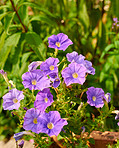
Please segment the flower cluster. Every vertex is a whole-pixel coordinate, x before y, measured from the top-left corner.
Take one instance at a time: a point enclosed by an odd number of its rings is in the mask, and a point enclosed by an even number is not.
[[[114,17],[113,20],[112,29],[117,28],[115,27],[119,27],[119,23],[118,18]]]
[[[92,66],[91,62],[85,59],[85,58],[86,57],[81,54],[78,55],[78,53],[74,51],[71,53],[67,53],[66,57],[67,57],[68,62],[70,62],[68,66],[63,67],[63,69],[60,74],[58,66],[60,65],[60,63],[58,58],[50,57],[44,61],[35,61],[31,63],[28,67],[28,72],[24,73],[22,76],[22,83],[25,89],[29,89],[29,91],[31,91],[33,96],[34,96],[35,100],[32,101],[32,107],[34,104],[34,107],[30,108],[23,107],[25,113],[24,116],[23,121],[24,119],[23,127],[26,131],[30,130],[35,133],[39,134],[40,133],[45,133],[51,136],[55,135],[56,137],[62,130],[64,125],[67,125],[68,123],[65,119],[61,118],[60,114],[57,110],[47,112],[47,108],[51,106],[55,101],[53,100],[53,96],[51,93],[51,89],[57,90],[59,86],[65,83],[65,87],[76,83],[80,85],[80,86],[83,85],[86,80],[86,78],[87,74],[91,74],[93,75],[95,74],[95,70]],[[109,103],[111,99],[111,94],[109,93],[105,94],[103,90],[100,88],[89,87],[86,93],[87,95],[87,103],[97,108],[101,108],[104,106],[105,100],[108,104]],[[18,110],[20,106],[20,101],[25,98],[25,94],[23,94],[23,91],[18,90],[15,88],[11,88],[8,93],[3,96],[3,109],[6,110],[11,110],[16,109]],[[52,35],[52,36],[48,38],[49,43],[49,47],[52,48],[65,51],[68,46],[74,43],[69,39],[68,40],[68,36],[62,33],[57,34],[59,35]],[[18,140],[20,136],[20,139],[24,134],[26,132],[24,132],[14,135],[14,138]],[[6,76],[6,73],[2,70],[0,70],[1,74]],[[33,93],[34,91],[37,92],[36,97]],[[80,107],[80,109],[83,105],[83,102]]]

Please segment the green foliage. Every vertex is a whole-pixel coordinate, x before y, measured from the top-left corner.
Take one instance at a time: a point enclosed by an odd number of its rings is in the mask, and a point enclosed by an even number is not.
[[[71,52],[74,50],[86,56],[86,59],[90,59],[93,63],[96,70],[96,74],[87,78],[87,87],[91,86],[98,87],[102,87],[106,91],[108,90],[112,96],[112,103],[115,107],[119,106],[118,98],[119,99],[118,93],[119,89],[118,85],[119,75],[119,28],[112,29],[113,17],[119,17],[119,10],[118,12],[119,0],[104,0],[106,1],[88,0],[45,0],[9,0],[7,1],[3,0],[0,4],[0,69],[4,69],[8,72],[8,77],[13,78],[14,83],[16,84],[18,88],[22,89],[23,86],[20,84],[21,80],[21,75],[27,71],[29,63],[33,61],[44,61],[47,57],[52,56],[53,50],[48,48],[47,40],[50,35],[55,34],[62,32],[66,34],[70,37],[74,44],[70,47],[63,53],[59,52],[58,58],[61,59],[67,52]],[[87,127],[88,132],[90,132],[90,128],[95,129],[96,124],[100,123],[101,119],[96,120],[93,122],[90,118],[91,108],[87,106],[81,110],[87,114],[84,114],[77,112],[77,107],[81,102],[80,98],[78,101],[75,96],[76,94],[80,95],[81,91],[75,85],[72,91],[67,88],[61,100],[64,105],[57,103],[56,109],[62,110],[64,115],[71,116],[75,113],[75,118],[68,119],[71,131],[74,123],[78,123],[74,129],[77,134],[78,134],[77,128],[80,132],[82,131],[78,127],[83,125],[82,122],[82,118],[84,117],[83,123],[85,123]],[[3,83],[3,79],[4,78],[0,77],[0,98],[6,93],[7,87],[5,83]],[[4,137],[8,135],[8,132],[5,135],[4,128],[5,120],[0,126],[2,127],[1,134]],[[1,104],[0,109],[1,113],[1,120],[6,119],[6,114],[2,110],[2,106]],[[10,119],[6,127],[7,129],[9,125],[16,126]],[[71,98],[73,102],[72,106],[70,108],[70,98]],[[63,112],[63,108],[69,109],[69,111]],[[87,121],[93,126],[91,127],[87,125]],[[14,128],[11,133],[13,134],[15,130]],[[77,121],[73,120],[78,117]],[[63,88],[60,88],[61,93]],[[75,108],[74,112],[71,111]],[[70,94],[69,92],[75,92]],[[83,147],[81,142],[80,145]],[[1,100],[0,99],[2,105],[2,99]],[[101,128],[99,126],[97,129]],[[107,112],[104,114],[107,115]],[[67,104],[64,102],[65,100]],[[72,137],[72,141],[74,140]]]

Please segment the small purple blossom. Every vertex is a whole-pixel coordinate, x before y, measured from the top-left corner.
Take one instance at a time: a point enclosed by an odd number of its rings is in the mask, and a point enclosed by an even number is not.
[[[59,112],[57,111],[50,111],[49,113],[45,113],[41,114],[40,118],[41,117],[42,124],[41,125],[41,131],[39,132],[44,133],[45,133],[49,135],[49,136],[53,136],[53,135],[57,136],[61,131],[63,127],[63,126],[68,124],[66,120],[61,118]]]
[[[95,70],[92,66],[92,63],[90,61],[86,60],[85,61],[84,65],[87,69],[87,73],[94,75],[95,74]]]
[[[44,110],[54,102],[53,99],[53,95],[51,93],[49,88],[47,88],[43,90],[37,93],[39,94],[36,95],[36,99],[34,103],[34,107],[38,109],[43,112],[44,111],[46,111]]]
[[[22,76],[23,82],[22,82],[25,88],[29,88],[30,90],[34,90],[32,89],[37,90],[44,90],[42,89],[50,87],[50,78],[49,80],[47,76],[44,76],[44,73],[40,70],[32,70],[34,71],[24,73]]]
[[[113,20],[113,21],[117,23],[118,22],[118,18],[114,17]]]
[[[33,108],[32,108],[28,110],[27,110],[25,115],[24,120],[23,128],[26,130],[31,130],[31,131],[36,133],[39,134],[40,130],[41,122],[40,117],[41,111],[37,109]]]
[[[67,86],[74,83],[78,83],[82,85],[83,85],[83,84],[85,81],[85,77],[87,69],[86,69],[84,65],[75,63],[72,63],[68,65],[69,66],[65,68],[62,72],[62,77],[64,78],[64,82],[65,82]]]
[[[48,47],[56,49],[65,51],[69,45],[70,45],[74,43],[69,39],[68,40],[68,36],[62,33],[58,33],[60,34],[50,36],[48,39],[49,46]]]
[[[23,137],[26,133],[26,131],[22,131],[24,132],[21,132],[14,134],[13,138],[17,141]]]
[[[109,103],[111,100],[111,96],[110,98],[111,94],[110,93],[106,93],[104,99]]]
[[[57,65],[59,61],[58,58],[54,58],[50,57],[48,59],[47,58],[45,62],[42,62],[41,66],[40,64],[40,68],[44,73],[46,75],[47,75],[51,73],[58,73],[58,65]]]
[[[23,98],[24,100],[24,97],[23,92],[16,89],[11,89],[8,93],[3,96],[3,109],[6,110],[10,110],[17,109],[17,111],[20,106],[20,102]]]
[[[35,70],[36,70],[36,69],[40,64],[41,66],[42,61],[35,61],[29,64],[31,65],[28,66],[28,70],[29,72]]]
[[[23,108],[26,112],[28,109],[29,108],[23,107]]]
[[[0,70],[0,74],[5,75],[7,75],[6,71],[5,73],[4,70]]]
[[[115,120],[119,120],[119,113],[115,116]]]
[[[18,144],[19,148],[23,148],[24,142],[24,140],[23,140]]]
[[[57,73],[52,73],[50,74],[49,74],[51,82],[52,82],[51,85],[55,88],[57,88],[60,84],[60,78],[59,78]]]
[[[80,54],[79,56],[78,53],[75,51],[71,52],[73,53],[67,53],[66,56],[68,61],[71,62],[75,62],[79,64],[82,64],[84,61],[85,57],[82,55]]]
[[[88,100],[87,103],[91,105],[91,106],[95,106],[97,108],[101,107],[102,108],[104,104],[103,100],[104,96],[104,92],[101,88],[97,88],[92,87],[88,88],[88,91],[86,92]]]
[[[82,129],[81,135],[82,134],[85,132],[85,126],[84,126],[80,128]]]

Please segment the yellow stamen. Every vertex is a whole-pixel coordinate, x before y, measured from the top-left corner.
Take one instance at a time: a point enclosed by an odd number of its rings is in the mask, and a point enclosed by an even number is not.
[[[78,74],[76,73],[74,73],[72,74],[73,78],[77,78],[78,76]]]
[[[54,126],[53,123],[48,123],[47,126],[49,129],[53,129]]]
[[[18,101],[15,97],[13,100],[13,103],[17,103]]]
[[[36,124],[37,124],[37,118],[34,118],[33,123]]]
[[[36,85],[37,81],[36,80],[32,80],[32,85]]]
[[[54,80],[57,81],[59,81],[59,79]]]
[[[46,98],[44,99],[46,103],[48,102],[48,98]]]
[[[54,70],[54,66],[52,65],[48,68],[50,68],[50,70]]]
[[[56,46],[59,47],[60,47],[60,43],[58,42],[56,42]]]
[[[96,97],[94,95],[92,98],[93,101],[96,101]]]

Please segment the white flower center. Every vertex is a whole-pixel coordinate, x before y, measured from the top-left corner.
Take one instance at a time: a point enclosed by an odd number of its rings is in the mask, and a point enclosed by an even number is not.
[[[32,80],[32,85],[36,85],[37,81],[36,80]]]
[[[13,103],[17,103],[18,101],[15,97],[13,100]]]
[[[54,125],[54,124],[50,122],[50,123],[47,124],[47,126],[49,129],[53,129]]]
[[[93,101],[96,101],[96,97],[94,95],[92,98]]]
[[[60,43],[58,42],[56,42],[56,46],[59,47],[60,47]]]
[[[37,118],[34,118],[33,123],[36,124],[37,124]]]
[[[46,98],[44,99],[46,103],[48,102],[48,98]]]
[[[50,70],[54,70],[54,66],[52,65],[48,68],[50,68]]]
[[[72,74],[73,78],[77,78],[78,76],[78,74],[76,73],[74,73]]]

